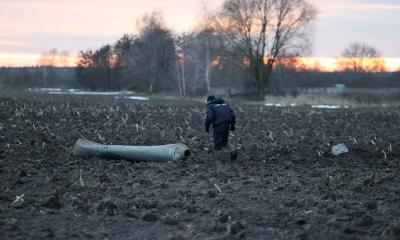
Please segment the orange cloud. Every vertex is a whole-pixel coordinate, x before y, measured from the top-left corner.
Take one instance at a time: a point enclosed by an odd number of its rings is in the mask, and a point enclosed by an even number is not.
[[[334,71],[339,71],[341,66],[338,66],[338,62],[340,62],[341,58],[316,57],[302,57],[300,63],[303,66],[307,69],[315,69],[315,70],[331,72]],[[381,58],[384,62],[384,66],[379,66],[381,67],[387,71],[392,72],[396,71],[400,71],[400,58]],[[368,65],[371,62],[367,60],[364,64]]]
[[[30,54],[10,53],[0,53],[0,66],[11,67],[16,67],[33,66],[37,66],[40,58],[43,55],[39,54]],[[76,66],[77,58],[72,56],[68,56],[63,62],[64,63],[60,63],[56,61],[55,65],[58,66],[69,66],[71,67]]]

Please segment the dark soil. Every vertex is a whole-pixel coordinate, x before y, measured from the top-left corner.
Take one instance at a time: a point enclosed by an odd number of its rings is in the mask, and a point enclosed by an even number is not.
[[[124,102],[105,97],[89,98],[60,96],[46,97],[35,96],[22,98],[0,97],[0,239],[304,239],[400,239],[400,162],[395,153],[399,136],[400,109],[365,109],[317,110],[306,107],[292,108],[268,108],[232,104],[237,114],[237,130],[233,133],[232,141],[240,150],[238,159],[233,162],[226,160],[219,162],[213,160],[211,136],[203,130],[204,104],[174,101]],[[71,155],[73,145],[79,137],[105,144],[154,145],[182,142],[191,147],[192,155],[188,161],[163,163],[131,162],[121,160],[81,159]],[[349,153],[336,157],[329,152],[332,145],[344,142],[350,149]]]

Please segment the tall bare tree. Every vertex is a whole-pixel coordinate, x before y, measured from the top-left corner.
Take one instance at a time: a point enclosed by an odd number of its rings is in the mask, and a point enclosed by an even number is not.
[[[58,64],[57,62],[58,65],[61,69],[61,81],[64,81],[65,79],[65,68],[68,67],[69,67],[69,52],[66,50],[64,50],[60,52],[57,60]]]
[[[142,19],[138,22],[138,26],[140,29],[139,42],[142,61],[145,65],[143,67],[147,69],[148,87],[148,92],[154,92],[174,88],[176,69],[175,63],[176,57],[174,41],[171,31],[166,28],[161,14],[157,12],[152,12],[154,13],[144,15]]]
[[[316,16],[316,8],[306,0],[226,0],[223,5],[222,9],[212,19],[212,25],[222,33],[230,43],[234,45],[243,52],[245,56],[248,70],[255,83],[258,98],[262,97],[263,89],[270,77],[277,57],[284,55],[291,55],[304,53],[305,50],[309,48],[310,44],[309,38],[310,28]]]
[[[385,62],[380,53],[376,48],[367,44],[359,42],[350,44],[342,53],[342,58],[338,59],[337,64],[340,70],[344,71],[348,71],[357,73],[378,72],[385,70]]]
[[[177,77],[179,92],[180,96],[186,96],[186,87],[187,83],[186,78],[186,66],[188,65],[189,59],[188,61],[188,56],[187,49],[189,48],[190,42],[190,34],[186,33],[184,33],[176,37],[175,41],[176,53],[176,68]]]
[[[54,69],[52,69],[56,66],[57,62],[57,58],[58,50],[54,48],[48,51],[42,53],[42,54],[39,58],[37,64],[40,67],[41,71],[41,77],[43,81],[44,86],[48,86],[50,81],[51,77],[54,77]]]

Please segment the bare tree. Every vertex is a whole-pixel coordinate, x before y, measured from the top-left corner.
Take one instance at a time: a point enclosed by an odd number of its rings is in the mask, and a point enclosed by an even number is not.
[[[57,65],[60,67],[68,67],[70,64],[69,59],[69,55],[70,55],[69,51],[65,50],[61,51],[58,55],[57,61]]]
[[[37,65],[41,67],[48,67],[55,66],[57,62],[56,60],[58,52],[58,50],[54,48],[47,52],[43,52],[41,56],[40,56],[38,60]]]
[[[243,52],[246,58],[247,66],[249,72],[255,83],[257,92],[257,97],[261,99],[264,85],[268,82],[275,62],[278,57],[284,55],[291,55],[304,53],[310,46],[309,37],[310,27],[315,19],[316,15],[316,8],[305,0],[226,0],[223,5],[222,10],[212,18],[212,25],[222,33],[230,43],[234,45]]]
[[[53,75],[54,70],[53,67],[55,67],[57,62],[57,57],[58,51],[55,47],[47,52],[43,52],[41,56],[39,58],[37,64],[40,67],[41,71],[41,77],[43,81],[44,86],[48,86],[52,74]]]
[[[141,61],[144,63],[144,67],[147,71],[146,78],[148,78],[148,91],[152,92],[170,89],[174,88],[173,83],[176,83],[176,57],[174,40],[171,32],[166,28],[161,13],[154,12],[151,14],[147,14],[139,21],[138,25],[140,29],[139,41]]]
[[[205,25],[195,34],[195,40],[194,44],[196,49],[196,57],[197,63],[199,67],[201,77],[206,85],[206,89],[207,93],[211,93],[211,87],[213,76],[214,75],[212,66],[214,61],[214,65],[217,59],[221,57],[222,51],[221,49],[223,45],[220,38],[216,33],[214,29],[209,26]]]
[[[64,50],[59,53],[57,61],[58,62],[58,66],[61,67],[61,81],[64,81],[65,79],[65,68],[69,66],[69,52],[65,50]]]
[[[377,49],[369,45],[359,42],[350,44],[342,53],[342,58],[338,58],[337,64],[340,70],[344,71],[348,71],[357,73],[378,72],[385,70],[385,62],[380,53]]]
[[[190,34],[183,33],[177,37],[175,41],[176,49],[176,68],[179,92],[180,96],[186,96],[186,68],[188,60],[188,55],[186,49],[187,51],[188,46],[190,43]]]

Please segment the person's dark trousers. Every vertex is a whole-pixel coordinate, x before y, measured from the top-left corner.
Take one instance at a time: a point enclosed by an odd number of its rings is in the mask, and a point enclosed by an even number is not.
[[[229,132],[230,128],[230,124],[228,123],[225,123],[214,126],[213,136],[214,140],[214,150],[219,151],[223,148],[221,147],[226,147],[228,142]]]

